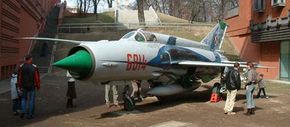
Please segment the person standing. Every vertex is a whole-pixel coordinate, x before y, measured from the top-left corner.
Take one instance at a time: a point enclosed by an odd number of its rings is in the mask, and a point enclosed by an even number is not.
[[[67,92],[66,97],[67,95],[67,102],[66,106],[67,108],[71,108],[75,107],[73,105],[73,98],[74,100],[77,96],[76,93],[75,84],[75,80],[67,70],[67,75],[66,75],[68,79],[68,83]]]
[[[105,84],[105,99],[107,107],[111,107],[110,100],[110,95],[112,95],[113,102],[113,106],[120,107],[118,101],[118,94],[117,87],[116,85],[117,81],[111,81],[107,82],[101,84]]]
[[[20,92],[17,86],[17,71],[16,71],[12,74],[10,82],[11,93],[12,105],[13,113],[14,115],[18,115],[20,112]]]
[[[257,98],[261,98],[260,97],[261,92],[262,90],[265,98],[270,98],[266,95],[265,88],[265,83],[263,79],[263,76],[265,75],[261,74],[259,75],[258,86],[259,90],[257,96]]]
[[[226,80],[227,96],[225,105],[224,110],[225,112],[223,113],[230,115],[234,115],[236,114],[233,110],[235,102],[237,91],[240,90],[241,86],[241,83],[240,74],[238,70],[239,68],[239,63],[235,63],[234,66],[234,68],[227,72],[226,77],[225,75]]]
[[[22,92],[21,103],[21,113],[20,117],[23,118],[25,114],[26,112],[27,114],[26,118],[29,119],[33,118],[34,111],[35,105],[35,89],[39,90],[40,88],[40,77],[38,69],[36,65],[34,64],[32,64],[32,57],[31,55],[27,55],[25,58],[25,63],[24,63],[19,66],[18,73],[18,77],[17,82],[18,86]]]
[[[253,63],[249,62],[247,65],[248,70],[247,75],[246,90],[246,94],[247,110],[246,115],[250,115],[255,114],[255,105],[253,97],[254,89],[255,91],[255,86],[257,83],[257,74]]]

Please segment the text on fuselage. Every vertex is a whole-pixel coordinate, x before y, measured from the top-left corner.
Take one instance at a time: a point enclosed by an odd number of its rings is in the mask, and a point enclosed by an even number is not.
[[[145,55],[137,54],[127,54],[127,66],[126,70],[129,71],[144,70],[145,70],[147,61],[145,58]]]

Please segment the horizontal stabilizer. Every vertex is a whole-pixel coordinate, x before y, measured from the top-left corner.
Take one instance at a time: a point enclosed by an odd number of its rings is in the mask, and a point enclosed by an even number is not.
[[[205,66],[220,67],[233,67],[234,65],[235,64],[227,63],[223,63],[209,62],[195,61],[185,61],[177,63],[180,65],[196,66]],[[240,67],[247,67],[247,65],[240,65]]]
[[[214,62],[210,62],[194,61],[184,61],[177,63],[180,65],[195,66],[205,66],[220,67],[234,67],[234,63],[236,62],[232,61],[233,62],[229,61],[220,63]],[[254,64],[256,68],[258,68],[273,69],[277,67],[274,67],[265,66],[258,64]],[[245,62],[241,62],[240,65],[240,67],[244,68],[248,67],[247,66]]]
[[[36,37],[22,37],[20,38],[16,38],[14,39],[25,40],[36,40],[51,41],[66,42],[68,43],[79,44],[83,43],[83,41],[70,40],[64,39],[50,38]]]
[[[243,64],[247,64],[247,62],[239,61],[221,61],[221,63],[232,64],[236,63]],[[253,64],[255,64],[254,62]]]

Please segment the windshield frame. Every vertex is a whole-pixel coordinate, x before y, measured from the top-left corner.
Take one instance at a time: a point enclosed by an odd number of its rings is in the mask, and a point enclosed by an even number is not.
[[[138,31],[131,31],[125,34],[120,40],[130,40],[132,41],[143,42],[141,43],[145,42],[146,43],[147,42],[147,38],[146,37],[143,33],[141,29],[136,30]],[[140,39],[140,37],[143,38],[143,40],[139,40],[135,37],[138,36],[139,36]]]

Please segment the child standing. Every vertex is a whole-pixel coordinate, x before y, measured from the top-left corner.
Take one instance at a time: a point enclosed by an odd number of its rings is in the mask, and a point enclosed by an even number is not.
[[[265,98],[269,98],[270,97],[266,96],[265,87],[265,83],[263,79],[263,76],[265,75],[261,74],[259,76],[258,84],[259,90],[257,96],[257,98],[260,98],[260,96],[262,90]]]
[[[15,71],[12,75],[10,82],[11,92],[12,105],[13,113],[14,115],[18,115],[20,112],[20,98],[19,94],[20,92],[18,88],[16,82],[17,84],[17,72]]]
[[[68,79],[67,83],[68,82],[67,92],[66,97],[67,95],[67,103],[66,107],[68,108],[72,108],[74,107],[73,102],[73,98],[74,100],[77,96],[76,93],[75,84],[75,80],[67,70],[67,75],[66,75]]]

